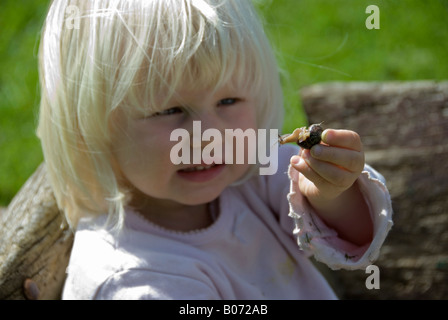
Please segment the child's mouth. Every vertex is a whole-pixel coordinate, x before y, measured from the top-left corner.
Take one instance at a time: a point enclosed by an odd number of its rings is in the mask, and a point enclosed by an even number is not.
[[[200,171],[207,170],[217,165],[215,164],[211,164],[213,165],[202,166],[192,167],[180,170],[186,172]]]
[[[177,171],[180,176],[185,179],[190,181],[197,182],[205,182],[213,179],[223,170],[224,166],[223,164],[215,164],[207,165],[199,165],[186,168]]]

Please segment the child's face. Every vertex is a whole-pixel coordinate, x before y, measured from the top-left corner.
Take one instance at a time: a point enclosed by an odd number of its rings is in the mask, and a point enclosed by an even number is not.
[[[114,155],[122,174],[133,190],[133,203],[144,203],[155,210],[174,205],[195,205],[204,204],[213,200],[230,184],[236,181],[246,173],[250,166],[245,160],[245,164],[227,164],[215,165],[208,169],[197,171],[192,169],[201,165],[193,164],[184,164],[174,165],[170,158],[171,148],[179,142],[170,140],[170,136],[173,130],[180,128],[186,129],[190,134],[190,140],[194,121],[201,120],[201,131],[211,128],[218,129],[222,134],[224,142],[224,129],[234,129],[239,128],[243,130],[250,128],[256,129],[255,99],[244,90],[223,88],[214,92],[207,90],[179,91],[179,98],[172,98],[164,111],[146,118],[136,113],[127,118],[121,110],[114,115],[114,123],[119,129],[114,132]],[[209,142],[202,142],[202,149]],[[194,153],[190,147],[190,154]]]

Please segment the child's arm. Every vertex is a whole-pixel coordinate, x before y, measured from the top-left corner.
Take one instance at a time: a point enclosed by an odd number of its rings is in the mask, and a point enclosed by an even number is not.
[[[299,188],[301,192],[307,199],[316,212],[326,224],[338,232],[339,237],[357,245],[362,245],[372,241],[373,226],[368,207],[356,182],[365,165],[363,148],[359,135],[353,131],[326,129],[322,135],[323,144],[317,145],[310,150],[303,150],[300,156],[291,157],[291,165],[300,172],[299,179]]]

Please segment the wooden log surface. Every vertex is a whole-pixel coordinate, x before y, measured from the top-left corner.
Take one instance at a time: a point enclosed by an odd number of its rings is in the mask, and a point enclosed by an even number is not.
[[[64,217],[57,207],[56,202],[47,179],[45,167],[43,163],[29,179],[14,198],[6,210],[0,216],[0,299],[58,299],[60,296],[73,240],[73,233],[69,230]]]
[[[394,225],[376,263],[380,270],[380,289],[367,289],[365,285],[367,274],[363,271],[326,271],[340,298],[395,299],[405,299],[428,298],[433,299],[448,298],[448,175],[448,142],[448,82],[424,81],[420,82],[352,83],[331,83],[314,85],[303,89],[300,94],[310,123],[324,122],[325,128],[345,128],[355,130],[361,135],[365,148],[367,161],[384,175],[393,200],[394,214]],[[0,216],[0,299],[59,299],[73,241],[73,236],[57,206],[46,176],[45,166],[41,165],[22,188],[5,211]]]
[[[382,249],[379,259],[376,263],[380,271],[380,290],[366,289],[365,282],[368,275],[363,271],[340,271],[332,272],[332,276],[341,298],[386,299],[448,299],[448,93],[448,82],[422,81],[414,82],[378,82],[323,83],[304,88],[300,94],[310,123],[319,123],[324,120],[323,128],[344,128],[353,130],[359,133],[363,141],[366,154],[366,161],[385,176],[392,198],[394,225]]]

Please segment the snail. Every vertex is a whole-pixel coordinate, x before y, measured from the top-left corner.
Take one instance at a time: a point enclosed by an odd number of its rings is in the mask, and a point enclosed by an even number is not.
[[[279,143],[282,144],[293,142],[295,142],[301,147],[307,149],[311,149],[311,147],[315,145],[320,143],[323,130],[321,124],[312,124],[309,128],[305,127],[298,128],[294,130],[292,134],[279,135]]]

